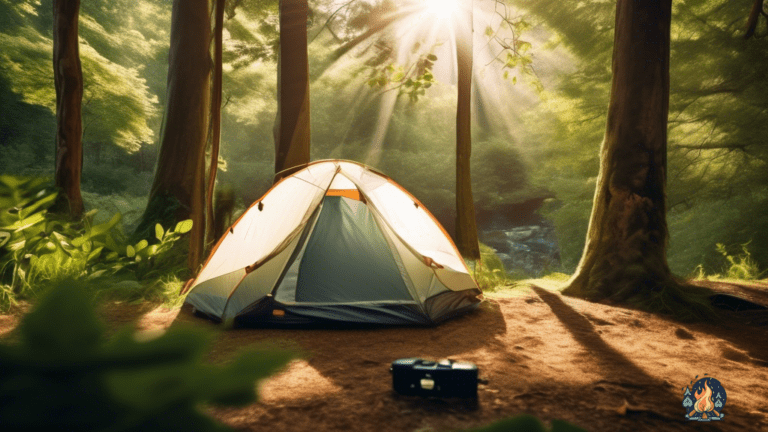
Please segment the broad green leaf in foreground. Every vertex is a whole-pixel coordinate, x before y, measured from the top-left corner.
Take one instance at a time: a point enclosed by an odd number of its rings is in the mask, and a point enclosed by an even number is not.
[[[198,411],[199,404],[238,405],[256,400],[256,381],[266,377],[283,367],[294,355],[286,351],[246,352],[224,366],[204,364],[201,360],[210,340],[210,334],[193,329],[174,328],[157,338],[147,341],[139,341],[131,328],[124,329],[109,341],[105,341],[102,328],[85,291],[74,283],[70,282],[55,288],[20,323],[21,342],[16,345],[0,345],[0,416],[3,420],[3,430],[74,430],[145,431],[177,430],[194,431],[215,431],[227,429]]]

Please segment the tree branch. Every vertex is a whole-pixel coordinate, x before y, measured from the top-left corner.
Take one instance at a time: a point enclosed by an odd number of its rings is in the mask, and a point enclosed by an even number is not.
[[[766,14],[763,10],[763,6],[764,0],[755,0],[749,15],[747,23],[747,29],[744,38],[748,39],[753,36],[756,29],[758,23],[758,19],[761,14]]]

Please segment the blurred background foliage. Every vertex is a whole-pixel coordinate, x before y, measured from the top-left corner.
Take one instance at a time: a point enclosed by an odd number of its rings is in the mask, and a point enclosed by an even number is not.
[[[600,0],[572,3],[549,0],[476,0],[472,174],[480,230],[503,223],[508,227],[545,222],[553,224],[562,266],[551,271],[572,272],[582,251],[593,194],[609,96],[615,2]],[[673,3],[668,185],[670,243],[669,262],[674,272],[682,276],[728,274],[733,259],[750,258],[756,276],[765,270],[768,257],[768,221],[764,209],[768,207],[768,98],[766,28],[762,23],[753,39],[742,38],[749,6],[726,0],[680,0]],[[417,11],[392,20],[393,12],[418,9],[416,0],[311,0],[308,25],[311,86],[312,159],[345,158],[368,163],[412,191],[452,233],[455,214],[455,80],[453,48],[446,34],[413,24],[428,21]],[[166,79],[171,2],[163,0],[95,0],[82,3],[80,19],[81,54],[84,77],[84,165],[82,186],[87,207],[103,209],[94,223],[103,223],[118,211],[129,230],[144,207],[157,155]],[[274,154],[273,127],[276,109],[277,0],[230,0],[225,23],[223,104],[220,184],[233,185],[240,211],[263,194],[271,184]],[[54,95],[51,65],[51,0],[0,0],[0,172],[19,175],[50,176],[53,169]],[[512,41],[512,28],[520,58],[498,57],[499,40]],[[517,272],[502,265],[494,275]],[[379,27],[384,29],[365,39],[361,38]]]

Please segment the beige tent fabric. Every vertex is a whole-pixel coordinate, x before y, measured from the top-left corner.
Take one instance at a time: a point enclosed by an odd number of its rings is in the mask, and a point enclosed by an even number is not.
[[[293,254],[301,254],[299,236],[309,234],[314,228],[314,223],[307,226],[313,213],[321,206],[325,195],[358,196],[372,213],[387,242],[407,288],[425,314],[424,305],[425,300],[447,291],[477,290],[477,286],[452,241],[434,218],[415,198],[386,176],[358,163],[336,160],[312,162],[278,183],[244,213],[219,242],[193,284],[194,302],[202,312],[225,319],[236,317],[244,309],[273,291]],[[295,282],[299,270],[295,261],[280,287]],[[295,295],[295,291],[288,290],[284,293],[275,293],[277,302],[289,304]]]

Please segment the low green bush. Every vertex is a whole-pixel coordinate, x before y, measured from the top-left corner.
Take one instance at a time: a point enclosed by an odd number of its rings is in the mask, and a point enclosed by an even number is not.
[[[8,308],[18,298],[32,297],[47,287],[56,285],[65,279],[80,279],[97,285],[106,280],[155,281],[162,277],[177,276],[186,269],[184,252],[173,247],[182,235],[191,229],[192,224],[190,220],[180,222],[170,230],[156,224],[153,239],[129,243],[122,230],[120,213],[116,213],[106,222],[93,224],[96,210],[89,211],[81,221],[74,221],[48,212],[56,198],[57,192],[46,179],[1,175],[0,180],[0,310]]]
[[[707,274],[703,265],[699,264],[690,276],[695,279],[721,279],[725,278],[729,279],[752,280],[756,280],[762,278],[766,271],[761,271],[759,264],[753,257],[748,248],[750,242],[739,245],[742,252],[731,252],[732,249],[721,243],[716,243],[716,250],[722,257],[724,261],[721,272]]]
[[[515,280],[522,279],[522,277],[517,278],[507,273],[501,260],[496,254],[493,248],[482,243],[480,243],[481,260],[475,262],[471,261],[467,263],[470,268],[474,269],[473,275],[481,290],[486,291],[494,291],[502,287],[512,284]]]
[[[222,367],[201,362],[212,336],[201,331],[174,327],[162,335],[150,340],[140,336],[131,328],[124,329],[111,338],[106,337],[85,290],[76,283],[65,282],[47,293],[18,326],[20,343],[0,345],[0,415],[4,431],[35,430],[86,431],[157,431],[180,430],[195,432],[230,430],[199,411],[202,404],[233,406],[251,403],[256,400],[256,382],[282,368],[295,355],[286,351],[271,350],[245,352]]]

